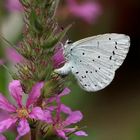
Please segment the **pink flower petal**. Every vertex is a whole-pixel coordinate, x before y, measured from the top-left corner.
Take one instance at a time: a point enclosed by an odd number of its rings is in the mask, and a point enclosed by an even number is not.
[[[46,121],[48,123],[52,123],[53,121],[53,119],[50,111],[48,110],[43,111],[45,112],[45,120],[43,121]]]
[[[72,112],[72,110],[67,106],[63,104],[61,104],[60,111],[67,114],[71,114]]]
[[[68,140],[68,136],[67,138],[64,132],[65,131],[60,130],[56,130],[58,136],[64,139],[64,140]]]
[[[30,128],[28,123],[26,119],[21,119],[18,125],[17,130],[19,134],[19,136],[23,136],[29,132],[30,130]]]
[[[16,108],[3,96],[0,92],[0,108],[9,112],[15,112],[16,110]]]
[[[77,129],[73,128],[65,128],[62,130],[66,133],[71,133],[75,131]]]
[[[59,95],[59,97],[61,97],[69,94],[71,91],[69,88],[65,88]]]
[[[74,133],[75,135],[80,136],[88,136],[88,134],[86,132],[82,131],[78,131]]]
[[[0,134],[0,140],[6,140],[6,137],[4,135]]]
[[[29,95],[27,100],[26,105],[28,108],[31,104],[35,103],[40,96],[42,87],[43,87],[44,83],[42,82],[38,82],[40,83],[35,84],[32,89]]]
[[[29,116],[31,118],[39,120],[45,120],[45,115],[43,114],[45,114],[43,110],[39,107],[34,107],[36,108],[33,108]]]
[[[6,56],[8,57],[9,61],[10,61],[15,64],[22,62],[24,59],[15,49],[11,48],[7,48],[6,51]]]
[[[0,109],[0,121],[1,121],[9,117],[10,117],[10,113],[8,111]]]
[[[18,120],[15,118],[8,118],[2,121],[0,121],[0,133],[4,132],[5,131],[13,124]]]
[[[10,93],[15,100],[19,106],[20,107],[22,107],[22,98],[23,92],[20,81],[18,80],[13,80],[9,85],[9,89]]]
[[[51,112],[55,110],[56,108],[57,110],[57,106],[49,106],[48,108],[47,106],[47,110],[51,111]]]
[[[55,53],[53,57],[52,56],[53,66],[55,68],[59,68],[65,61],[65,59],[63,53],[63,48],[61,47],[57,47],[55,51]]]
[[[75,111],[71,113],[64,122],[63,122],[65,126],[67,126],[71,124],[74,124],[80,121],[83,117],[82,113],[79,111]]]
[[[64,88],[64,90],[56,97],[57,96],[53,97],[51,97],[45,101],[47,102],[45,103],[50,103],[56,100],[57,97],[59,97],[59,98],[69,94],[70,93],[70,89],[68,88]]]

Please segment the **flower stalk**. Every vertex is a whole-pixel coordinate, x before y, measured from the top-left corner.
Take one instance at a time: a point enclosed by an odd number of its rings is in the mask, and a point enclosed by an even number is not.
[[[9,87],[10,96],[15,100],[16,104],[12,104],[0,93],[0,108],[8,112],[8,118],[0,122],[0,133],[2,133],[11,127],[11,125],[17,125],[17,129],[18,135],[15,140],[21,139],[25,140],[28,139],[35,140],[44,139],[56,140],[60,138],[66,140],[73,134],[79,136],[88,136],[85,132],[74,126],[73,125],[82,120],[83,116],[80,111],[73,111],[67,106],[62,103],[61,100],[62,97],[70,93],[69,89],[65,87],[65,78],[55,73],[54,69],[61,67],[65,63],[65,59],[63,55],[63,47],[59,45],[61,41],[65,36],[65,35],[72,25],[67,26],[65,29],[61,29],[58,24],[55,18],[56,11],[59,4],[59,0],[20,0],[22,7],[23,16],[24,20],[24,27],[23,32],[22,39],[14,49],[24,58],[19,63],[15,64],[16,72],[12,71],[12,75],[13,81],[10,82]],[[27,95],[26,103],[23,103],[22,98]],[[11,44],[6,39],[5,41],[11,46]]]

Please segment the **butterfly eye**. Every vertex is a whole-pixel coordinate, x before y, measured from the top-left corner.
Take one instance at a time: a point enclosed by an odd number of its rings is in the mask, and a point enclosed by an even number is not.
[[[71,40],[67,40],[66,43],[67,44],[71,44],[73,42]]]

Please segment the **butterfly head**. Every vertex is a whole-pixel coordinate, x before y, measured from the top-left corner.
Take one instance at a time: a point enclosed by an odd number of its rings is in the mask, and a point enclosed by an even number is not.
[[[71,48],[72,44],[73,44],[71,40],[67,40],[64,46],[64,52],[65,58],[68,58],[70,54],[71,50]]]
[[[67,40],[65,44],[66,45],[71,45],[73,42],[71,40]]]

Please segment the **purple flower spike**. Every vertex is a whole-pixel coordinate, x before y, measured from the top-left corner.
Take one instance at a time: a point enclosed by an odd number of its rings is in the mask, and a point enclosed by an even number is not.
[[[99,4],[95,2],[89,1],[86,2],[81,4],[77,4],[75,0],[67,0],[68,5],[69,9],[69,10],[73,15],[78,17],[84,20],[88,23],[92,23],[96,21],[96,19],[101,13],[101,8]]]
[[[19,135],[17,136],[16,140],[17,140],[22,136],[26,134],[30,131],[30,129],[28,121],[29,118],[43,121],[45,120],[46,122],[45,114],[46,114],[41,108],[33,105],[37,100],[40,96],[41,92],[41,88],[43,87],[43,82],[38,83],[34,86],[33,87],[30,94],[29,95],[26,105],[23,105],[22,100],[23,92],[21,84],[19,80],[13,80],[9,85],[9,90],[11,95],[15,100],[17,103],[17,107],[16,107],[9,102],[1,93],[0,96],[0,109],[2,109],[8,112],[9,113],[7,118],[4,118],[4,120],[0,120],[0,133],[1,133],[7,130],[11,125],[16,123],[17,121],[18,125],[17,130]]]

